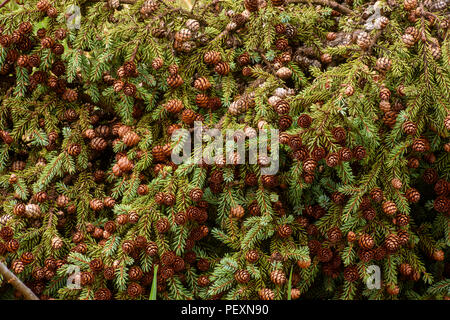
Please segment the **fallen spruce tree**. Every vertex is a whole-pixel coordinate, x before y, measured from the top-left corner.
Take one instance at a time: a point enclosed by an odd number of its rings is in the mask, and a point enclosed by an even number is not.
[[[449,299],[450,189],[450,64],[448,0],[342,0],[197,0],[188,9],[168,0],[4,1],[0,4],[0,263],[0,298],[10,299],[34,296],[20,289],[29,288],[41,299],[148,299],[152,282],[157,283],[157,299]],[[205,136],[205,131],[234,132],[221,146]],[[193,151],[177,163],[173,158],[188,146]],[[254,156],[254,142],[271,141]],[[14,277],[9,271],[17,276],[15,288],[6,280]],[[245,157],[234,148],[240,141]]]

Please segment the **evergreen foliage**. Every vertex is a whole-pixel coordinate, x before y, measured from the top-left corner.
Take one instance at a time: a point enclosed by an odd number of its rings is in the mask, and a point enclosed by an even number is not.
[[[42,299],[346,299],[448,299],[450,286],[450,80],[449,12],[447,0],[342,0],[195,0],[188,8],[170,0],[32,0],[1,2],[0,15],[0,260]],[[194,136],[193,121],[201,121],[204,128],[240,130],[250,137],[255,129],[280,129],[279,170],[276,175],[261,174],[264,158],[260,156],[257,164],[226,164],[217,156],[212,164],[196,162],[194,155],[178,166],[170,160],[171,153],[180,151],[184,143]],[[372,264],[381,268],[381,288],[372,290],[366,286]],[[13,299],[22,297],[0,276],[0,298]],[[67,279],[77,266],[81,288],[67,287]],[[213,141],[202,141],[203,151],[213,147]],[[247,152],[251,146],[252,137],[246,143]]]

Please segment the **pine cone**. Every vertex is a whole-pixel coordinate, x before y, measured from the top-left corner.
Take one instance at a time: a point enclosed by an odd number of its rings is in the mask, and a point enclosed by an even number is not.
[[[260,289],[258,293],[261,300],[274,300],[275,296],[272,290],[267,288]],[[245,1],[249,1],[251,0],[247,0]]]
[[[342,234],[341,230],[337,227],[331,227],[327,232],[327,236],[328,240],[332,242],[336,242],[342,239]]]
[[[270,277],[272,282],[277,285],[282,285],[286,283],[286,276],[284,272],[280,270],[275,270],[271,272]]]
[[[230,213],[232,217],[237,218],[239,219],[243,217],[245,213],[245,211],[243,207],[239,205],[236,206],[232,208],[231,209]]]
[[[204,62],[207,64],[214,65],[218,64],[221,60],[221,55],[219,52],[215,51],[209,51],[204,54]]]
[[[354,282],[358,280],[359,278],[359,274],[357,266],[353,265],[352,266],[348,266],[344,271],[344,277],[346,281],[350,282]]]
[[[258,11],[259,7],[258,0],[244,0],[244,6],[249,12],[253,12]]]
[[[167,79],[167,83],[170,87],[175,88],[179,87],[180,86],[184,83],[184,81],[179,74],[174,74],[176,75],[170,75]]]
[[[404,4],[403,2],[404,8],[405,10],[410,11],[416,9],[418,4],[417,5],[417,0],[404,0]]]
[[[288,225],[285,224],[283,225],[278,226],[277,230],[277,234],[282,238],[284,238],[289,237],[292,233],[292,228]]]
[[[418,190],[414,188],[410,188],[406,191],[405,195],[408,201],[412,203],[417,203],[420,199],[420,194]]]
[[[157,231],[160,233],[166,233],[170,228],[170,223],[168,219],[166,218],[162,218],[158,220],[156,224]]]
[[[230,71],[230,67],[228,63],[224,62],[218,62],[215,67],[215,72],[222,76],[228,74]]]
[[[139,143],[140,139],[139,135],[132,131],[129,131],[124,135],[122,139],[126,146],[130,147],[134,146]]]
[[[386,248],[389,252],[394,252],[398,249],[400,245],[399,241],[399,237],[395,234],[391,234],[386,237],[384,244]]]
[[[211,89],[211,84],[209,80],[205,77],[200,77],[194,81],[194,86],[197,90],[201,90],[204,91],[209,89],[210,87]]]
[[[375,244],[374,240],[371,235],[366,234],[362,234],[359,238],[358,242],[361,248],[364,249],[371,249],[373,248]]]
[[[235,280],[239,283],[243,283],[241,284],[247,283],[250,279],[250,273],[246,270],[239,270],[234,273]]]
[[[339,154],[337,153],[329,153],[326,158],[326,162],[327,166],[332,167],[334,167],[338,165],[340,160]]]

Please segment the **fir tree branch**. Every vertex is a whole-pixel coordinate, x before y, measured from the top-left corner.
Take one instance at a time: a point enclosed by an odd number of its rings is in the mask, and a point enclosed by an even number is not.
[[[39,298],[32,292],[30,288],[29,288],[1,262],[0,263],[0,274],[2,275],[6,278],[7,282],[11,284],[13,286],[28,300],[39,300]]]

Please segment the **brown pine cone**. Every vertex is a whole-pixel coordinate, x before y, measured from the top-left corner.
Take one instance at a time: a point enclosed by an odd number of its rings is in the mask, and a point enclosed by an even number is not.
[[[158,70],[163,67],[164,63],[164,60],[161,58],[155,58],[152,62],[152,67],[154,70]]]
[[[125,156],[123,157],[122,157],[118,160],[117,164],[119,167],[121,171],[126,172],[131,171],[133,168],[133,162],[130,160]]]
[[[196,119],[196,114],[193,110],[189,109],[184,109],[181,115],[181,117],[182,121],[189,125],[193,124]]]
[[[391,60],[385,57],[380,57],[382,58],[378,58],[376,62],[376,69],[377,69],[384,72],[389,70],[391,68],[392,62]],[[389,98],[387,99],[381,99],[384,100],[388,100]],[[380,94],[381,96],[381,91]]]
[[[101,211],[104,207],[103,201],[99,199],[92,199],[90,202],[90,206],[92,210],[97,211]]]
[[[250,62],[250,56],[248,52],[245,52],[241,54],[237,59],[239,64],[242,66],[248,65]]]
[[[326,162],[327,166],[332,167],[334,167],[338,165],[340,160],[339,154],[335,152],[336,153],[329,153],[326,158]]]
[[[351,282],[357,281],[359,278],[359,274],[358,269],[356,265],[352,265],[354,266],[349,266],[345,268],[344,273],[344,277],[346,281]]]
[[[327,232],[327,236],[328,240],[332,242],[336,242],[342,239],[342,234],[341,230],[337,227],[331,227]]]
[[[369,34],[367,32],[363,31],[357,35],[357,37],[356,42],[361,49],[368,49],[371,43],[371,38]]]
[[[168,193],[164,194],[164,204],[167,206],[172,206],[174,205],[176,200],[175,195],[174,195],[171,193]]]
[[[181,111],[184,107],[182,101],[177,99],[172,99],[174,100],[169,100],[165,105],[166,110],[171,113],[177,113]]]
[[[89,264],[90,268],[92,271],[92,272],[96,273],[103,270],[104,265],[103,264],[102,260],[98,259],[100,258],[96,258],[92,260],[91,261]]]
[[[143,273],[142,269],[138,266],[131,266],[128,272],[129,278],[132,281],[138,281],[143,277]]]
[[[228,63],[226,62],[218,62],[214,68],[215,72],[222,76],[228,74],[230,71],[230,67]]]
[[[430,184],[435,184],[438,179],[438,175],[437,171],[433,168],[426,168],[422,176],[422,180],[423,179],[425,183]]]
[[[399,267],[399,271],[402,275],[406,276],[410,276],[412,274],[413,270],[410,264],[406,263],[401,263]]]
[[[135,282],[133,282],[129,284],[127,288],[127,293],[130,297],[134,298],[140,296],[144,291],[144,290],[141,285]]]
[[[126,146],[130,147],[134,146],[139,143],[140,139],[139,135],[131,130],[124,135],[122,139]]]
[[[357,236],[356,235],[353,231],[349,231],[347,235],[347,240],[348,242],[352,242],[356,240]]]
[[[276,25],[275,26],[275,32],[278,34],[284,34],[286,32],[286,28],[284,24],[280,23]]]
[[[258,261],[259,259],[259,255],[258,251],[254,250],[249,250],[246,254],[246,260],[250,263],[254,263]]]
[[[154,242],[148,242],[148,243],[145,250],[147,255],[151,256],[154,256],[158,254],[158,247],[156,243]]]
[[[93,273],[92,272],[88,272],[84,271],[86,272],[82,272],[80,276],[80,284],[83,286],[85,286],[93,284],[95,277]]]
[[[289,41],[283,38],[279,38],[281,39],[277,39],[275,45],[278,50],[283,51],[287,49],[289,45]]]
[[[275,298],[275,296],[272,290],[267,288],[260,289],[258,293],[261,300],[274,300]],[[251,0],[247,0],[245,1],[249,1]]]
[[[420,194],[418,190],[414,188],[410,188],[406,191],[405,195],[408,201],[412,203],[417,203],[420,199]]]
[[[113,267],[106,267],[103,272],[103,275],[106,280],[113,280],[115,277],[115,268]]]
[[[238,205],[230,209],[230,214],[232,217],[240,219],[241,218],[244,216],[245,212],[244,208],[240,205]]]
[[[288,102],[282,99],[276,103],[274,108],[277,113],[281,115],[283,115],[289,113],[290,109],[290,106]]]
[[[280,270],[273,270],[270,275],[271,281],[277,285],[281,285],[285,284],[287,280],[284,272]]]
[[[402,214],[398,214],[395,219],[397,225],[400,226],[405,226],[409,224],[409,220],[410,220],[409,216]]]
[[[384,197],[383,192],[380,188],[375,188],[371,190],[370,195],[373,201],[378,203],[382,201]]]
[[[412,150],[416,152],[424,152],[429,150],[430,146],[428,140],[425,138],[417,138],[416,140],[415,138],[411,146]]]
[[[159,219],[156,224],[156,228],[159,233],[166,233],[170,228],[170,224],[169,220],[165,217]]]
[[[374,247],[375,243],[373,237],[368,234],[363,234],[359,237],[358,241],[359,245],[362,249],[371,249]]]
[[[11,266],[11,270],[16,274],[19,274],[23,272],[25,268],[25,266],[23,262],[19,260],[15,260],[12,264]]]
[[[397,205],[392,201],[386,201],[380,206],[383,208],[383,212],[390,216],[394,215],[397,211]]]
[[[134,242],[133,242],[129,240],[125,240],[122,244],[122,251],[127,254],[130,254],[135,248]]]
[[[399,241],[399,237],[395,234],[391,234],[387,236],[385,240],[384,245],[389,252],[393,252],[397,250],[398,249],[400,245]]]
[[[289,237],[292,233],[292,229],[289,225],[285,224],[281,225],[280,224],[277,228],[277,234],[280,236],[278,237],[284,238]]]
[[[345,162],[350,161],[353,157],[353,153],[350,148],[346,147],[342,147],[338,152],[338,153],[340,160]]]
[[[115,80],[113,84],[113,89],[115,92],[119,92],[122,91],[125,85],[125,83],[121,80]]]
[[[434,189],[435,193],[439,196],[447,196],[450,192],[450,183],[444,179],[439,179],[436,183],[434,187]]]
[[[201,287],[205,287],[209,285],[210,284],[210,280],[209,280],[208,276],[204,275],[202,275],[198,277],[197,281],[197,285]]]
[[[111,197],[106,197],[103,201],[105,207],[109,208],[113,208],[115,205],[115,200]]]
[[[403,5],[405,10],[410,11],[416,9],[418,4],[417,5],[417,0],[404,0]]]
[[[170,75],[167,79],[167,83],[170,87],[175,88],[179,87],[180,86],[184,83],[184,81],[179,74],[174,74],[176,75]]]
[[[402,126],[402,128],[405,134],[410,135],[415,135],[417,131],[417,125],[414,123],[410,121],[405,121]]]
[[[434,202],[434,209],[438,212],[443,213],[447,213],[450,209],[450,200],[444,196],[440,196],[436,198]]]
[[[201,93],[196,95],[196,99],[195,100],[197,105],[201,108],[207,108],[209,105],[209,97],[208,95],[204,93]]]
[[[281,115],[279,119],[279,124],[280,130],[286,130],[291,126],[293,121],[291,116],[287,115]],[[281,135],[284,133],[280,133],[280,143],[282,143],[281,140]]]
[[[67,150],[67,151],[70,156],[78,156],[81,152],[81,145],[75,143],[70,145],[69,146]]]
[[[234,275],[235,279],[238,283],[243,283],[241,284],[247,283],[250,279],[250,273],[246,270],[241,270],[243,269],[236,271]]]
[[[310,126],[312,122],[312,118],[307,114],[303,114],[298,118],[297,122],[300,127],[305,128],[311,127]]]
[[[202,258],[198,260],[197,264],[197,268],[201,271],[205,272],[206,271],[210,268],[210,262],[206,259]]]
[[[376,212],[374,208],[370,207],[369,207],[365,209],[364,208],[363,215],[365,219],[370,221],[374,220],[376,216]]]
[[[32,252],[25,252],[21,255],[21,259],[20,259],[24,265],[27,265],[33,262],[34,260],[34,256]]]
[[[331,249],[322,247],[324,248],[322,248],[318,249],[317,254],[318,258],[320,262],[330,262],[333,257],[333,253]]]
[[[207,64],[214,65],[218,64],[221,60],[221,55],[219,52],[215,51],[209,51],[204,54],[204,62]]]
[[[443,261],[445,259],[445,255],[443,250],[435,250],[433,253],[432,258],[437,261]]]
[[[200,77],[194,81],[194,86],[197,90],[201,90],[204,91],[209,89],[210,87],[211,89],[211,84],[207,77]]]

